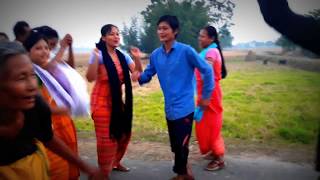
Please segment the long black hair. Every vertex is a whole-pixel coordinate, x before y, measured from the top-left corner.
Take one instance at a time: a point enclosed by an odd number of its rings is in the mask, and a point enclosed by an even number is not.
[[[202,29],[206,30],[209,37],[214,39],[214,41],[213,42],[217,44],[217,47],[220,53],[222,61],[221,70],[221,75],[223,79],[226,78],[227,74],[227,70],[225,64],[224,58],[221,47],[218,35],[218,33],[215,27],[211,26],[207,26]]]

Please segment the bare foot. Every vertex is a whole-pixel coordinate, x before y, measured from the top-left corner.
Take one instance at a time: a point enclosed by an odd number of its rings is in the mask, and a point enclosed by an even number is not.
[[[192,169],[190,164],[188,162],[187,167],[187,175],[191,176],[189,177],[194,177],[193,174]]]
[[[212,154],[212,152],[211,152],[207,154],[206,154],[203,158],[207,160],[215,160],[217,157]]]

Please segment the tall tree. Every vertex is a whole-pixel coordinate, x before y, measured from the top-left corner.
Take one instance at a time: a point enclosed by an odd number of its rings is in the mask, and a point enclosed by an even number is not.
[[[276,41],[276,45],[280,46],[285,51],[292,51],[296,49],[297,47],[297,45],[291,41],[286,38],[285,36],[281,35],[281,37],[279,37]]]
[[[210,8],[211,6],[209,15],[211,16],[213,25],[217,28],[219,29],[223,27],[224,25],[227,29],[228,28],[233,25],[230,20],[233,16],[233,10],[235,7],[236,6],[233,0],[209,0]]]
[[[124,45],[120,47],[126,50],[129,50],[130,46],[134,46],[139,47],[141,46],[139,35],[139,27],[137,23],[138,23],[137,17],[132,17],[131,20],[130,27],[128,27],[125,23],[124,26],[123,31],[121,32],[123,39],[123,41]]]
[[[231,0],[225,0],[225,2],[220,2],[219,6],[215,5],[214,1],[210,2],[203,0],[179,0],[181,1],[173,0],[151,0],[151,4],[149,4],[145,10],[141,12],[144,20],[143,29],[141,36],[142,49],[149,54],[153,50],[158,47],[160,43],[159,43],[156,32],[156,23],[160,16],[167,14],[169,14],[177,16],[180,22],[180,27],[179,34],[177,40],[191,45],[196,48],[198,47],[197,37],[200,29],[208,24],[212,24],[221,20],[215,19],[214,15],[226,13],[226,17],[232,16],[233,13],[227,12],[233,10],[230,4]],[[216,10],[214,13],[210,11],[216,8]]]

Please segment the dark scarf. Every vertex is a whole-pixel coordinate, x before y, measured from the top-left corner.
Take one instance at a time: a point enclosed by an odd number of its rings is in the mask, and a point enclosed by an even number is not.
[[[111,93],[112,99],[112,107],[110,127],[110,137],[119,141],[126,135],[127,138],[130,135],[132,126],[132,103],[133,105],[132,98],[132,92],[131,79],[129,73],[129,68],[126,62],[125,57],[120,51],[116,49],[116,53],[118,57],[123,71],[125,83],[125,104],[123,104],[121,92],[121,87],[120,82],[116,68],[115,64],[107,51],[107,48],[104,41],[100,41],[96,46],[102,53],[103,61],[108,75]]]

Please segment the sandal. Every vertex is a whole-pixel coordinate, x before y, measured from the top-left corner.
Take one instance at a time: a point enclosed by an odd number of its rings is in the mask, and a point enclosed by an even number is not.
[[[204,169],[210,171],[214,171],[222,169],[225,167],[225,162],[222,160],[213,160],[207,165],[208,166]]]
[[[129,172],[130,170],[131,169],[120,164],[118,165],[113,167],[113,170],[124,172]]]

